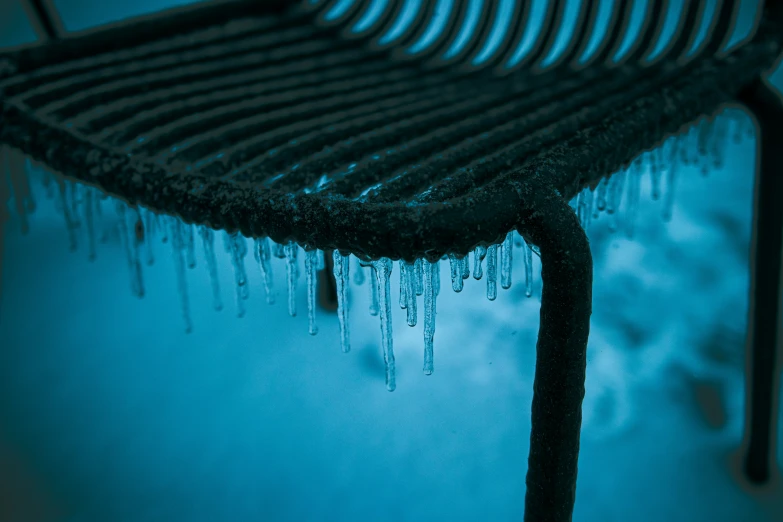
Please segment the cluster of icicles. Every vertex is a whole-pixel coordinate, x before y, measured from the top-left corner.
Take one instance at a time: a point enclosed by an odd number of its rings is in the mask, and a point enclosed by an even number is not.
[[[129,206],[90,187],[71,182],[60,176],[44,173],[44,188],[64,217],[71,250],[76,250],[79,229],[86,233],[88,254],[91,261],[96,255],[96,243],[104,239],[96,230],[96,219],[104,210],[104,203],[112,203],[119,218],[119,234],[127,258],[133,295],[144,296],[143,264],[154,264],[153,241],[155,237],[171,244],[186,331],[192,331],[186,275],[187,269],[196,267],[196,242],[202,243],[213,292],[213,306],[217,311],[223,308],[219,284],[215,242],[217,233],[206,226],[191,226],[176,218]],[[632,236],[639,199],[642,174],[649,171],[653,199],[659,199],[665,185],[664,220],[671,216],[678,165],[700,165],[703,173],[723,166],[726,140],[732,120],[735,143],[754,132],[748,118],[724,117],[702,120],[681,136],[671,138],[654,150],[640,155],[624,170],[600,181],[594,188],[584,190],[570,203],[585,228],[604,211],[610,217],[609,228],[615,230],[618,226],[618,212],[624,193],[626,198],[623,220],[627,235]],[[392,296],[390,281],[394,263],[386,258],[373,261],[354,259],[335,250],[332,254],[342,352],[350,352],[349,320],[349,286],[367,283],[371,297],[369,314],[380,317],[381,341],[386,371],[386,387],[391,391],[395,389],[395,362],[392,339]],[[531,297],[533,285],[533,253],[539,254],[536,247],[527,243],[517,232],[511,231],[500,244],[476,247],[471,256],[449,255],[441,259],[449,263],[452,290],[459,293],[471,275],[477,280],[485,279],[487,299],[496,300],[498,283],[502,289],[511,288],[513,249],[521,249],[524,266],[526,296]],[[406,311],[407,325],[416,326],[418,319],[418,297],[423,296],[424,316],[424,374],[433,373],[433,348],[437,298],[441,289],[439,263],[419,259],[414,262],[398,261],[400,275],[399,306]],[[0,207],[0,277],[2,273],[2,237],[5,223],[10,216],[7,208],[12,198],[24,233],[28,228],[28,216],[35,208],[28,172],[31,163],[18,151],[3,147],[0,157]],[[300,248],[296,243],[278,244],[267,238],[256,238],[253,253],[261,274],[267,302],[273,305],[275,296],[272,286],[272,257],[285,260],[288,312],[292,317],[297,313],[296,288],[300,275],[299,262]],[[249,290],[245,261],[248,252],[248,241],[243,235],[222,233],[224,247],[233,265],[238,316],[243,317]],[[309,333],[315,335],[318,330],[316,323],[317,271],[327,268],[323,250],[304,250],[304,259]]]

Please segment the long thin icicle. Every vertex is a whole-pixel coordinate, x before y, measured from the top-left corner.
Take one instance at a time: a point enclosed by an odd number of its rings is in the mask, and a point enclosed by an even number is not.
[[[349,321],[348,322],[349,312],[348,292],[349,282],[349,256],[343,256],[336,248],[333,252],[333,269],[336,285],[336,289],[338,305],[338,318],[340,329],[340,340],[342,352],[347,354],[350,350]]]
[[[61,179],[57,181],[59,184],[60,200],[63,207],[63,212],[69,239],[69,249],[73,252],[77,250],[77,242],[76,229],[78,226],[74,218],[71,213],[71,207],[68,203],[69,199],[68,198],[70,183]]]
[[[189,302],[186,275],[186,269],[184,253],[185,248],[182,230],[182,224],[177,218],[171,218],[171,228],[172,245],[177,281],[186,333],[192,332],[193,327],[189,307]]]
[[[511,278],[512,268],[513,231],[508,233],[501,247],[501,287],[504,289],[510,289],[512,282]]]
[[[679,165],[679,158],[677,153],[679,145],[679,140],[677,140],[672,143],[671,152],[669,163],[669,167],[666,178],[666,192],[663,204],[663,219],[668,222],[672,218],[675,194],[676,182]]]
[[[634,234],[640,194],[641,160],[637,159],[633,165],[628,182],[628,204],[625,217],[626,233],[628,238],[632,238]]]
[[[94,209],[93,198],[94,191],[91,188],[85,191],[85,203],[84,216],[88,239],[88,257],[89,261],[93,261],[97,258],[96,247],[95,221],[93,214]]]
[[[474,256],[473,275],[474,279],[479,280],[483,277],[482,263],[486,256],[487,252],[487,248],[483,246],[477,246],[474,251]]]
[[[291,317],[295,317],[297,312],[296,307],[296,290],[297,270],[296,266],[297,260],[298,245],[293,242],[289,242],[283,249],[286,262],[286,270],[288,293],[288,312]]]
[[[529,244],[525,243],[524,250],[525,258],[524,256],[525,271],[525,275],[526,287],[525,293],[527,297],[532,297],[532,290],[533,276],[532,269],[533,267],[532,250]]]
[[[148,266],[152,266],[155,261],[153,245],[156,229],[156,225],[157,221],[154,217],[154,213],[148,210],[145,214],[145,240],[146,262]]]
[[[213,230],[203,225],[199,227],[199,232],[202,242],[205,255],[205,259],[210,279],[213,295],[213,308],[218,311],[222,310],[223,306],[218,275],[217,260],[214,247],[214,234]]]
[[[310,335],[315,335],[319,332],[315,320],[316,296],[316,280],[317,258],[317,254],[316,250],[307,250],[305,254],[305,263],[307,294],[308,320],[308,331]]]
[[[412,327],[417,324],[417,313],[416,272],[414,263],[404,262],[405,269],[405,273],[404,277],[407,302],[406,301],[407,320],[407,324]]]
[[[497,245],[491,245],[487,250],[487,254],[486,258],[487,262],[487,297],[490,301],[494,301],[497,296]]]
[[[131,290],[133,295],[140,298],[144,296],[144,289],[141,269],[141,265],[138,254],[137,241],[135,229],[135,222],[132,217],[128,217],[125,204],[121,202],[117,202],[116,209],[119,219],[118,228],[122,245],[125,251],[131,279]]]
[[[436,306],[436,297],[434,291],[434,280],[433,273],[437,268],[437,262],[433,265],[428,260],[423,260],[424,308],[424,359],[423,370],[426,375],[431,375],[434,369],[433,358],[433,350],[435,326]]]
[[[381,308],[380,317],[383,354],[386,372],[386,386],[388,391],[394,391],[396,387],[396,378],[395,359],[393,349],[393,339],[391,309],[390,282],[390,277],[392,270],[392,262],[387,258],[381,258],[380,260],[373,262],[377,278]]]
[[[318,249],[320,250],[315,251],[317,252],[317,270],[324,270],[325,268],[325,263],[324,254],[323,250]]]
[[[372,316],[377,316],[379,313],[379,303],[378,286],[377,277],[375,273],[375,268],[372,264],[368,268],[370,271],[370,282],[371,294],[370,307],[369,311]]]
[[[417,259],[414,265],[414,272],[415,294],[420,297],[423,293],[423,271],[422,264],[426,260],[419,258],[421,259]]]
[[[469,255],[459,258],[461,265],[462,278],[467,280],[470,276],[470,270]]]
[[[399,305],[401,309],[406,309],[408,302],[407,292],[406,277],[406,267],[404,261],[400,260],[398,263],[400,271],[400,278]]]
[[[246,240],[240,233],[235,233],[226,236],[226,245],[231,257],[234,270],[236,291],[237,317],[243,317],[247,311],[244,302],[249,296],[247,277],[244,259],[247,253]]]
[[[14,149],[9,149],[7,154],[8,160],[8,167],[11,185],[13,189],[16,209],[20,222],[22,234],[27,234],[29,231],[28,210],[30,205],[27,201],[32,201],[27,177],[26,160],[22,153]]]
[[[271,259],[271,248],[268,238],[260,238],[255,241],[256,258],[262,277],[266,298],[268,304],[274,304],[275,299],[272,282],[273,281]],[[321,256],[324,254],[321,251]]]
[[[441,287],[440,278],[440,260],[433,262],[433,279],[434,291],[435,297],[439,295]]]
[[[186,246],[187,264],[188,268],[192,269],[196,267],[195,242],[193,226],[189,224],[184,225]]]
[[[448,255],[449,260],[451,272],[452,288],[454,292],[462,292],[464,283],[462,275],[463,269],[462,259],[453,254]]]

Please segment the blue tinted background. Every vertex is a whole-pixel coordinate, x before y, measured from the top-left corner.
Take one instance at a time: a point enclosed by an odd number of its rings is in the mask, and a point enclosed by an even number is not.
[[[435,374],[428,378],[421,374],[422,329],[406,327],[402,313],[394,312],[399,387],[392,395],[384,390],[377,318],[368,316],[368,287],[352,287],[352,353],[340,354],[336,317],[319,315],[319,336],[308,337],[306,317],[289,318],[284,305],[266,306],[251,256],[247,261],[252,285],[246,318],[234,318],[230,260],[219,258],[225,310],[211,311],[211,290],[202,258],[188,277],[195,332],[183,334],[169,245],[157,244],[155,266],[145,270],[146,298],[131,298],[124,253],[116,235],[110,235],[92,264],[83,249],[70,255],[63,221],[39,187],[31,234],[22,237],[16,220],[8,224],[0,348],[0,521],[317,521],[519,520],[523,507],[538,305],[518,283],[489,304],[484,297],[484,285],[471,280],[461,295],[443,291],[438,302]],[[747,308],[749,231],[755,143],[727,144],[727,165],[704,178],[694,169],[685,169],[679,183],[673,221],[661,222],[661,203],[650,200],[650,177],[644,177],[635,240],[608,231],[605,215],[590,227],[596,274],[576,514],[575,521],[771,521],[783,519],[783,491],[777,482],[765,490],[749,490],[737,479],[736,458],[743,423],[743,345]],[[74,30],[182,3],[169,0],[57,0],[68,27]],[[34,39],[15,0],[0,0],[0,45]],[[274,261],[278,303],[284,300],[283,262]],[[746,2],[737,38],[750,27],[755,3]],[[114,218],[107,215],[101,226],[113,232]],[[297,297],[301,311],[306,297],[300,284]],[[522,271],[519,258],[513,265],[517,282]]]

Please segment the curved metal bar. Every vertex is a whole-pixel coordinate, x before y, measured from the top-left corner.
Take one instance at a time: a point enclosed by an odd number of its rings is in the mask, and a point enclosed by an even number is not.
[[[744,473],[752,483],[763,483],[769,480],[772,469],[776,468],[777,424],[779,406],[783,335],[783,206],[779,205],[783,192],[783,181],[780,170],[783,163],[783,97],[764,80],[760,80],[738,95],[739,99],[752,113],[756,120],[757,137],[756,172],[753,227],[751,250],[751,268],[748,329],[746,356],[746,415],[743,445],[745,452]]]
[[[583,399],[585,392],[586,353],[592,307],[592,258],[588,239],[575,214],[566,201],[552,188],[537,178],[517,189],[526,208],[536,208],[537,212],[530,214],[518,224],[518,229],[525,238],[540,248],[543,285],[532,406],[532,420],[524,520],[528,522],[570,522],[575,501]]]

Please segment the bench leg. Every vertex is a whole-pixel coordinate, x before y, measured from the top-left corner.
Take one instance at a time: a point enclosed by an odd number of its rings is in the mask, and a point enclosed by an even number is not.
[[[529,522],[571,522],[575,498],[586,363],[586,353],[591,311],[592,285],[592,259],[587,237],[576,216],[565,200],[550,190],[550,195],[538,199],[536,206],[540,211],[519,226],[520,232],[540,248],[543,285],[532,407],[532,421],[524,521]]]
[[[750,267],[751,272],[747,347],[746,416],[744,440],[743,446],[745,450],[744,471],[748,480],[760,484],[770,479],[770,469],[775,467],[780,387],[780,356],[783,302],[781,275],[783,264],[783,106],[780,96],[764,81],[759,81],[741,94],[740,99],[752,112],[758,123],[756,173]]]

